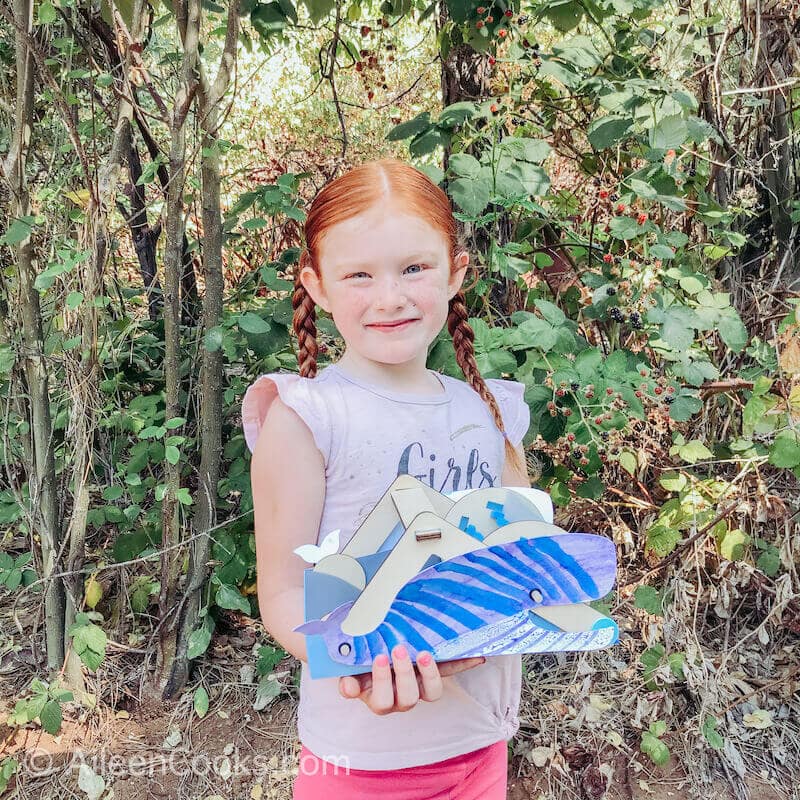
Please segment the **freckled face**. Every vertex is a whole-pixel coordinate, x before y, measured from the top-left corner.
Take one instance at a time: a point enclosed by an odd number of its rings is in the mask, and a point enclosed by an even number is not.
[[[378,364],[408,364],[412,362],[424,367],[428,349],[446,322],[449,300],[460,288],[468,261],[467,253],[458,254],[454,270],[451,274],[447,239],[419,217],[396,210],[391,207],[376,208],[331,227],[323,238],[320,249],[321,281],[309,266],[301,272],[301,280],[315,302],[331,314],[346,343],[349,353]]]

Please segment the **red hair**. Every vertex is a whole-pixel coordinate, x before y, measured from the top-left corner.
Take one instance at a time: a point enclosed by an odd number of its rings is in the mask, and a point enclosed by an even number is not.
[[[418,216],[443,235],[448,243],[450,266],[452,271],[456,255],[464,249],[449,199],[444,191],[433,183],[425,174],[399,159],[387,158],[359,165],[325,185],[316,196],[309,209],[305,226],[306,247],[302,251],[295,277],[293,328],[298,339],[298,363],[300,376],[314,378],[317,370],[316,308],[314,302],[300,281],[300,270],[309,265],[321,279],[319,255],[321,241],[328,229],[341,222],[365,212],[377,204],[391,199],[392,203]],[[447,326],[453,340],[456,359],[467,381],[486,403],[498,430],[504,435],[506,457],[522,472],[518,454],[507,438],[498,404],[479,372],[474,353],[474,333],[469,325],[464,292],[460,291],[450,300]]]

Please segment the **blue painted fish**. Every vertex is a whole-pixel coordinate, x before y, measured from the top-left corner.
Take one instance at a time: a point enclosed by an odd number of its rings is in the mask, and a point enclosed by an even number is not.
[[[405,644],[413,661],[422,649],[440,657],[456,658],[463,652],[482,652],[493,642],[500,652],[545,652],[537,648],[546,645],[552,650],[585,649],[571,646],[583,637],[586,645],[616,637],[616,628],[595,631],[563,632],[534,613],[537,607],[575,604],[604,597],[615,583],[616,551],[612,541],[593,534],[575,533],[522,539],[475,550],[428,567],[406,583],[397,594],[382,622],[371,633],[348,637],[340,629],[353,603],[346,603],[333,610],[324,620],[311,620],[294,630],[322,636],[331,659],[349,665],[369,665],[378,654],[388,654],[397,643]],[[529,645],[532,649],[501,649]]]

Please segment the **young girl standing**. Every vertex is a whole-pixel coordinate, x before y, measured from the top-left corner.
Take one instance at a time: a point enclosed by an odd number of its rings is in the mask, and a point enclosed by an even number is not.
[[[251,473],[255,522],[259,606],[265,627],[284,648],[302,661],[298,726],[303,748],[293,798],[382,798],[390,800],[506,798],[507,741],[517,731],[522,662],[519,655],[464,659],[437,664],[428,653],[420,654],[414,666],[402,645],[375,660],[371,674],[312,680],[307,670],[304,634],[293,632],[303,619],[303,560],[292,551],[303,544],[317,543],[331,530],[339,529],[343,547],[398,475],[408,473],[443,493],[492,486],[529,486],[521,442],[530,422],[520,382],[482,379],[477,368],[462,285],[469,258],[460,243],[448,196],[419,171],[399,160],[386,159],[361,165],[324,186],[311,204],[305,227],[306,245],[296,274],[293,327],[298,338],[299,374],[262,375],[246,392],[242,406],[243,428],[252,456]],[[317,373],[316,305],[330,313],[346,345],[342,358]],[[426,369],[428,349],[446,322],[466,382]]]

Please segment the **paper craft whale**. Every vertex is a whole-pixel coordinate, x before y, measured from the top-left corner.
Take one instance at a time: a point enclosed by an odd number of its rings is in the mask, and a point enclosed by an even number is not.
[[[440,660],[476,655],[599,649],[617,642],[618,630],[615,622],[584,603],[606,596],[615,582],[616,550],[612,541],[594,534],[566,532],[552,524],[552,504],[540,490],[515,487],[472,490],[453,498],[438,493],[408,475],[399,476],[341,552],[334,552],[335,537],[326,537],[322,547],[306,546],[297,552],[319,558],[313,570],[306,570],[306,623],[295,629],[306,634],[309,664],[313,678],[369,671],[374,658],[402,642],[413,660],[424,649]]]

